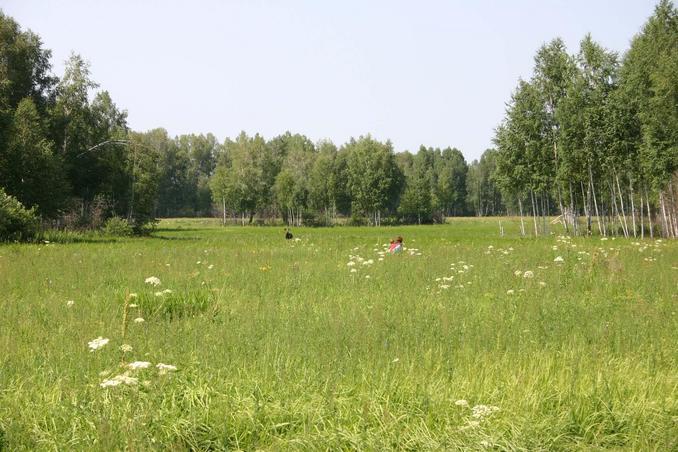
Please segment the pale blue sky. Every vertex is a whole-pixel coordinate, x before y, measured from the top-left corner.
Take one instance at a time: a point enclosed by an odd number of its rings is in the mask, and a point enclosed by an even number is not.
[[[395,149],[416,151],[420,144],[437,147],[456,146],[470,162],[491,145],[493,130],[503,117],[504,107],[519,77],[530,77],[535,52],[541,44],[560,35],[572,54],[587,31],[608,49],[623,52],[653,10],[656,0],[389,1],[348,0],[340,1],[260,1],[42,0],[0,0],[1,10],[41,36],[45,46],[53,51],[54,73],[62,75],[64,61],[73,50],[90,61],[93,79],[110,92],[118,106],[129,111],[129,126],[138,131],[164,126],[171,134],[212,132],[221,140],[235,136],[242,130],[262,133],[267,139],[288,130],[305,134],[314,141],[326,137],[340,145],[351,137],[369,133],[380,140],[392,139]]]

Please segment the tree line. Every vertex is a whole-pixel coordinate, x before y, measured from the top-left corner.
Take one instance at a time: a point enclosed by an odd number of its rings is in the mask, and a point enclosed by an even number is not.
[[[494,136],[495,148],[486,150],[480,159],[468,163],[459,149],[422,147],[415,153],[395,151],[390,141],[382,142],[366,134],[338,146],[326,139],[315,143],[305,136],[288,132],[270,139],[244,133],[220,142],[213,134],[171,136],[162,128],[137,133],[128,127],[126,114],[92,78],[87,62],[77,54],[70,56],[61,79],[51,73],[51,52],[44,48],[39,37],[0,12],[0,196],[10,197],[38,215],[45,224],[60,227],[100,227],[109,217],[123,218],[139,231],[159,217],[219,215],[224,222],[248,223],[282,220],[291,225],[330,225],[342,216],[355,224],[424,223],[443,221],[446,216],[520,214],[522,233],[546,234],[553,226],[547,217],[558,214],[564,229],[573,233],[678,236],[677,184],[678,152],[678,13],[670,1],[662,0],[623,57],[607,50],[589,36],[583,37],[578,54],[570,55],[560,38],[547,43],[537,52],[532,78],[519,81]]]
[[[523,235],[529,228],[536,235],[550,232],[546,216],[555,212],[561,216],[565,229],[576,234],[591,234],[595,231],[601,235],[652,236],[658,233],[665,237],[678,237],[678,12],[669,0],[661,0],[642,29],[632,40],[630,48],[622,57],[604,48],[589,35],[583,37],[577,54],[569,55],[561,38],[542,46],[536,54],[533,74],[530,80],[520,80],[507,106],[505,118],[496,131],[495,141],[497,149],[495,179],[509,205],[517,208],[522,220],[523,214],[531,214],[531,226],[521,222]],[[584,225],[577,221],[584,216]]]

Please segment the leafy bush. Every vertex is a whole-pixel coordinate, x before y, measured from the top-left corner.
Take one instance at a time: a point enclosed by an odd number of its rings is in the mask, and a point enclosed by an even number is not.
[[[106,222],[104,226],[103,230],[106,235],[124,237],[132,236],[134,232],[133,228],[126,219],[118,217],[110,217]]]
[[[0,187],[0,241],[11,240],[16,240],[23,241],[31,239],[37,234],[39,227],[39,220],[36,214],[35,207],[27,209],[15,198],[7,194]]]

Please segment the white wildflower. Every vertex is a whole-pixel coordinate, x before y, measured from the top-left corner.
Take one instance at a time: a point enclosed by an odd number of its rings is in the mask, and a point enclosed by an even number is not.
[[[522,271],[520,270],[515,270],[514,273],[515,276],[520,276],[522,275]]]
[[[508,289],[510,290],[507,290],[507,295],[512,295],[516,292],[512,289]]]
[[[353,261],[349,261],[347,264],[347,266],[354,266],[357,264]]]
[[[213,269],[214,267],[213,263],[212,265],[211,263],[208,267],[209,270]]]
[[[523,275],[523,278],[530,279],[534,277],[534,273],[533,272],[528,270],[529,271],[525,271]]]
[[[152,276],[145,279],[145,283],[148,284],[155,286],[157,286],[161,284],[161,283],[160,279],[154,276]]]
[[[75,304],[74,300],[69,300],[66,302],[66,306],[70,308],[71,307]]]
[[[438,287],[444,290],[449,289],[450,286],[448,285],[443,284]]]
[[[458,406],[464,407],[468,407],[469,405],[468,401],[464,399],[460,399],[460,400],[455,401],[455,405]]]
[[[151,366],[151,362],[139,361],[134,361],[136,362],[128,363],[127,367],[132,370],[143,369],[147,368]]]
[[[133,322],[139,324],[144,322],[146,321],[142,318],[140,317],[133,319]]]
[[[481,419],[490,415],[495,412],[501,410],[495,406],[481,405],[477,405],[472,408],[472,416],[475,418]]]
[[[138,294],[136,293],[130,293],[128,296],[129,299],[137,298],[138,296]]]
[[[366,275],[365,277],[366,279],[370,279],[372,277],[370,275]]]
[[[124,352],[130,352],[134,349],[133,348],[131,345],[128,344],[124,344],[120,346],[120,350]]]
[[[109,342],[109,338],[104,338],[100,336],[101,337],[99,337],[88,342],[88,346],[92,352],[104,346]]]
[[[173,291],[169,289],[166,289],[161,292],[164,294],[171,294]]]
[[[349,271],[352,273],[354,273],[358,271],[354,268],[353,268]]]
[[[173,365],[158,363],[156,366],[159,372],[159,374],[163,375],[169,372],[173,372],[177,370],[177,367]]]
[[[547,284],[543,281],[540,281],[539,284],[540,287],[546,287]]]
[[[111,379],[105,380],[99,385],[103,388],[117,386],[121,384],[134,385],[138,384],[138,378],[131,377],[126,374],[122,374],[116,376]]]
[[[136,304],[131,304],[130,303],[129,308],[136,308],[139,306]]]
[[[564,261],[564,260],[562,256],[557,256],[554,260],[554,262],[559,263],[565,262]]]

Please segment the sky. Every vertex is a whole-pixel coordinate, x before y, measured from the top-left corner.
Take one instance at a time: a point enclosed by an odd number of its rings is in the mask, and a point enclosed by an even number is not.
[[[211,132],[220,140],[245,132],[271,138],[287,131],[304,134],[314,141],[329,139],[339,146],[351,138],[370,133],[375,139],[392,141],[396,151],[417,151],[420,145],[459,148],[469,162],[491,146],[495,127],[501,122],[507,102],[520,77],[530,79],[536,49],[557,36],[563,38],[570,53],[576,53],[579,42],[587,32],[604,47],[622,54],[654,9],[657,0],[450,0],[446,1],[356,0],[327,1],[317,0],[161,0],[0,0],[0,10],[42,37],[44,47],[53,50],[53,72],[61,77],[65,61],[73,51],[89,61],[92,78],[110,93],[117,106],[128,111],[128,126],[141,132],[161,126],[173,135]]]

